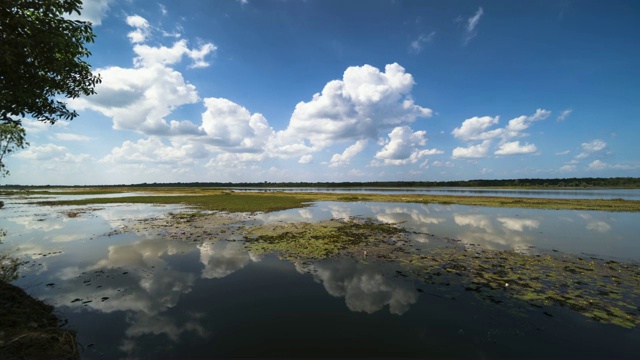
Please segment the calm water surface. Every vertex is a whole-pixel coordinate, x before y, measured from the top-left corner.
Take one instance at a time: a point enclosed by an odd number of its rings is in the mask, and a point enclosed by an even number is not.
[[[174,206],[126,205],[95,206],[73,218],[66,214],[88,209],[75,207],[42,207],[9,198],[0,213],[0,227],[7,232],[0,249],[29,260],[16,284],[56,307],[59,314],[69,320],[69,326],[77,331],[85,359],[108,358],[310,356],[351,357],[442,357],[491,358],[506,357],[637,358],[640,330],[600,324],[561,307],[552,308],[553,318],[528,305],[516,316],[497,305],[475,298],[472,293],[456,290],[455,283],[449,287],[428,285],[398,274],[399,264],[388,262],[356,262],[347,258],[293,264],[273,256],[248,253],[240,241],[201,242],[190,239],[172,240],[156,236],[118,231],[132,220],[164,216],[168,212],[181,210]],[[414,232],[414,247],[429,248],[437,238],[449,238],[494,249],[513,249],[527,254],[554,250],[574,254],[595,254],[602,257],[633,261],[640,261],[640,245],[636,234],[640,214],[587,211],[560,211],[410,204],[318,202],[313,207],[257,215],[251,224],[284,221],[311,221],[358,216],[397,223]]]

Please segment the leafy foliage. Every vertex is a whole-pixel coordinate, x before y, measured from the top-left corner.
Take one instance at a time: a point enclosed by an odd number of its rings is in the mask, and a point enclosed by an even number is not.
[[[74,98],[95,94],[94,87],[101,81],[99,75],[92,74],[91,67],[84,59],[92,54],[85,45],[94,41],[95,36],[90,22],[66,19],[65,14],[80,13],[82,0],[1,0],[0,5],[0,123],[4,126],[13,125],[15,128],[5,127],[2,131],[2,147],[3,151],[0,155],[0,168],[6,176],[2,157],[11,149],[22,148],[28,145],[24,140],[24,131],[21,127],[21,119],[28,116],[43,122],[54,123],[58,120],[71,120],[78,116],[77,112],[68,109],[64,98]]]
[[[0,4],[0,89],[0,120],[5,122],[16,121],[15,116],[24,117],[28,115],[38,120],[53,123],[58,119],[70,120],[76,117],[77,113],[68,109],[63,101],[58,100],[55,96],[62,95],[68,98],[76,98],[83,95],[87,96],[95,93],[94,88],[101,79],[91,72],[91,66],[83,59],[91,54],[84,44],[94,42],[95,35],[90,22],[65,19],[64,14],[80,13],[81,0],[48,0],[44,1],[14,0],[3,0]]]
[[[25,130],[20,125],[12,123],[7,123],[5,124],[0,124],[0,177],[9,175],[9,172],[2,161],[5,155],[9,154],[16,150],[25,148],[28,144],[25,140]]]

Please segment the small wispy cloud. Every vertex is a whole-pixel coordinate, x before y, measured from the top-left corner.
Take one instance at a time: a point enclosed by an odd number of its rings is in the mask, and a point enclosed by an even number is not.
[[[612,164],[606,163],[600,160],[595,160],[589,164],[587,170],[605,170],[609,169],[620,170],[634,170],[640,168],[640,166],[638,165],[626,164]]]
[[[563,111],[562,111],[560,115],[557,117],[557,121],[563,121],[574,111],[571,109],[567,109]]]
[[[58,140],[67,141],[76,141],[87,142],[93,140],[91,137],[83,135],[68,133],[58,133],[53,135],[53,138]]]
[[[574,165],[565,165],[561,167],[560,167],[559,171],[564,172],[571,172],[576,170],[576,166]]]
[[[603,150],[607,147],[607,143],[599,139],[595,139],[595,140],[581,144],[582,152],[575,157],[577,159],[583,159],[588,157]]]
[[[466,45],[472,39],[477,36],[477,28],[479,24],[481,18],[484,13],[483,8],[479,7],[475,14],[467,19],[467,24],[465,28],[464,44]]]
[[[421,52],[425,44],[430,43],[432,42],[435,36],[436,32],[432,31],[431,33],[427,34],[422,34],[416,39],[411,42],[409,48],[409,52],[415,54],[417,54]]]

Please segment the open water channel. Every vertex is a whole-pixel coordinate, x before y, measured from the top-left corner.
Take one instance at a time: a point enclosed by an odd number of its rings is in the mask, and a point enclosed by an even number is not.
[[[435,283],[407,274],[401,263],[368,259],[338,258],[294,263],[270,254],[254,254],[246,250],[240,232],[242,226],[273,222],[313,221],[357,217],[398,224],[412,233],[410,246],[422,252],[447,239],[469,247],[514,251],[530,256],[552,252],[632,263],[640,261],[639,213],[544,210],[363,202],[319,202],[304,208],[243,217],[237,224],[229,225],[220,241],[141,231],[125,231],[138,220],[161,217],[184,210],[177,206],[115,205],[80,207],[48,207],[31,204],[30,199],[8,197],[0,214],[0,228],[6,232],[0,250],[29,262],[20,269],[20,278],[13,283],[55,307],[58,315],[68,320],[68,327],[77,331],[83,359],[140,358],[289,357],[331,357],[590,358],[639,358],[640,329],[601,323],[562,306],[535,307],[524,303],[515,311],[496,301],[486,301],[456,282]]]

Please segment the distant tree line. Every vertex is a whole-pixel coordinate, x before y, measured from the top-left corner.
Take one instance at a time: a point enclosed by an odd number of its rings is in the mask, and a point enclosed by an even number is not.
[[[108,185],[103,187],[206,187],[229,188],[235,187],[264,188],[384,188],[416,188],[439,187],[497,187],[520,188],[640,188],[640,178],[626,177],[616,177],[614,178],[576,178],[542,179],[531,178],[519,179],[487,180],[433,181],[389,181],[367,182],[247,182],[194,182],[184,183],[180,182],[170,183],[151,183]],[[94,187],[93,185],[75,186],[58,186],[52,185],[38,186],[4,185],[3,188],[56,187],[68,187],[73,188]]]

